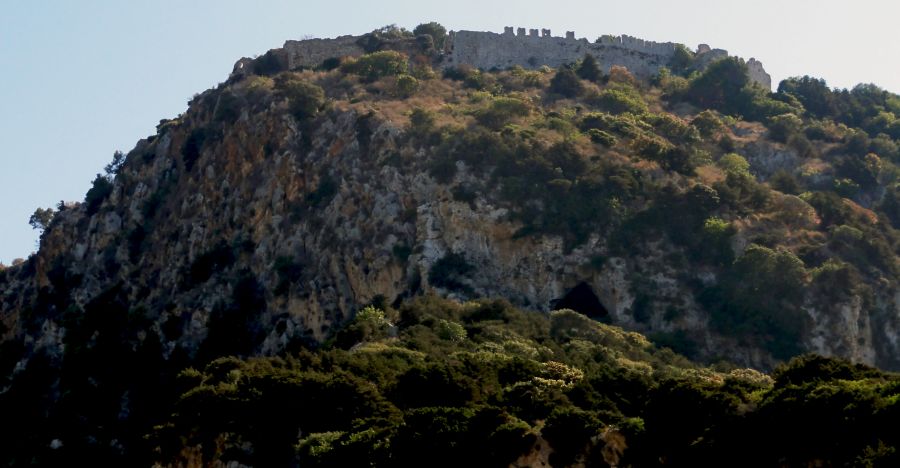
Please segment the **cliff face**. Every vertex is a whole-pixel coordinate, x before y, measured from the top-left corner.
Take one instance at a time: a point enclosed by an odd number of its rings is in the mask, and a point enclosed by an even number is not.
[[[438,151],[414,139],[406,121],[411,109],[424,105],[445,106],[445,118],[471,123],[470,114],[451,110],[469,101],[460,85],[436,79],[413,100],[395,99],[383,85],[369,85],[369,98],[349,98],[348,84],[336,72],[301,75],[328,88],[332,105],[312,120],[298,121],[289,111],[289,101],[272,89],[272,81],[260,77],[236,81],[197,97],[183,117],[162,123],[158,134],[138,143],[111,183],[108,196],[62,210],[42,237],[40,251],[22,266],[8,270],[0,287],[0,314],[7,329],[4,340],[21,340],[28,349],[61,355],[67,325],[81,312],[110,297],[146,319],[166,354],[178,349],[194,356],[212,342],[231,354],[274,354],[327,340],[332,329],[368,302],[395,303],[427,291],[458,298],[499,297],[540,313],[562,305],[640,332],[690,338],[700,359],[724,357],[745,364],[769,369],[776,361],[769,352],[724,330],[711,328],[709,310],[697,303],[697,286],[716,285],[722,272],[709,265],[686,269],[680,248],[664,238],[650,242],[626,239],[627,251],[613,249],[601,229],[572,244],[562,236],[525,230],[531,220],[519,211],[533,202],[509,203],[491,173],[472,167],[479,157],[452,160],[452,177],[442,179],[432,174]],[[810,329],[799,348],[896,368],[897,302],[887,288],[876,287],[868,299],[853,291],[824,307],[811,292],[805,300]],[[772,154],[797,162],[790,150],[734,127],[735,140],[762,179],[772,172]],[[763,220],[750,216],[732,243],[739,256]],[[464,259],[450,283],[434,274],[456,255]],[[671,178],[659,169],[636,169],[646,180]],[[240,339],[230,341],[222,330],[244,330]],[[601,158],[622,159],[617,151],[606,151]],[[813,209],[796,197],[801,209]],[[562,186],[553,180],[546,190]]]

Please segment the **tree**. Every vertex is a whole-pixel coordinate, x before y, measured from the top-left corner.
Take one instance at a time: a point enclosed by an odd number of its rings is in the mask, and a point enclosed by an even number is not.
[[[786,79],[779,84],[778,91],[779,94],[788,94],[796,97],[810,114],[818,118],[830,117],[836,113],[836,107],[835,98],[831,90],[827,85],[825,80],[813,78],[809,76],[804,76],[799,78],[795,77]]]
[[[694,66],[695,54],[681,44],[677,44],[675,47],[675,51],[669,63],[673,72],[680,75],[685,75],[690,68]]]
[[[85,198],[86,214],[91,215],[97,213],[102,203],[113,191],[113,185],[107,177],[97,174],[92,184],[92,186],[86,194]]]
[[[114,153],[113,160],[108,164],[104,168],[105,174],[111,177],[117,174],[121,168],[125,161],[125,154],[121,151],[116,150]]]
[[[446,37],[447,31],[442,25],[436,22],[430,22],[428,23],[419,24],[413,31],[416,36],[423,35],[427,35],[432,37],[435,48],[439,50],[443,49],[443,45]]]
[[[799,133],[803,125],[803,121],[797,115],[790,113],[770,117],[768,124],[770,138],[775,141],[785,143],[793,136]]]
[[[367,81],[374,81],[380,78],[388,76],[396,76],[406,73],[408,69],[408,64],[406,55],[396,51],[380,51],[361,56],[355,60],[351,60],[341,65],[341,70],[348,73],[352,73],[360,76]]]
[[[29,217],[29,225],[34,229],[42,231],[46,230],[55,215],[55,211],[51,208],[37,208],[33,214]]]
[[[709,66],[704,72],[691,82],[687,94],[688,98],[698,106],[720,110],[727,112],[736,112],[740,106],[735,101],[741,97],[741,91],[749,82],[748,70],[746,65],[740,58],[729,57],[718,61]]]
[[[276,85],[281,92],[289,101],[289,109],[292,115],[302,122],[312,118],[324,107],[325,101],[325,94],[322,88],[312,83],[291,77],[278,80]]]
[[[550,92],[561,95],[568,98],[573,98],[579,96],[583,91],[583,85],[578,76],[569,67],[561,67],[551,81],[549,88]]]
[[[595,82],[599,81],[602,76],[602,72],[597,61],[592,54],[586,54],[575,73],[581,78],[590,81]]]

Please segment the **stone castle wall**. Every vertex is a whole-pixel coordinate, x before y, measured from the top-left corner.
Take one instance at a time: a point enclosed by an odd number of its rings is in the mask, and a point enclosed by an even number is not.
[[[555,67],[582,59],[587,53],[595,56],[606,73],[614,65],[624,66],[635,75],[642,78],[647,78],[653,75],[663,66],[667,65],[674,54],[675,43],[653,43],[626,36],[603,39],[601,44],[592,43],[585,39],[575,39],[572,34],[569,38],[548,36],[527,35],[499,34],[489,32],[459,31],[451,34],[447,51],[448,55],[444,62],[445,66],[465,64],[484,69],[503,69],[514,66],[537,68],[544,65]]]
[[[504,69],[514,66],[533,69],[545,65],[555,67],[582,59],[587,54],[593,55],[606,73],[613,66],[624,66],[637,77],[646,79],[655,75],[661,67],[668,66],[675,53],[677,44],[652,42],[629,36],[603,36],[595,43],[583,38],[576,40],[574,32],[567,32],[565,37],[553,37],[549,29],[527,29],[507,27],[503,34],[475,31],[452,31],[445,43],[443,58],[439,65],[445,68],[465,64],[484,69]],[[359,36],[342,36],[334,39],[314,39],[298,41],[288,40],[284,46],[288,68],[317,67],[326,59],[336,57],[355,57],[366,53],[358,43]],[[771,90],[771,79],[759,61],[751,58],[747,63],[750,79]],[[713,61],[728,56],[726,51],[702,45],[697,49],[698,64],[701,69]]]
[[[283,47],[286,52],[289,70],[302,67],[313,68],[321,65],[324,60],[337,57],[355,57],[365,54],[364,48],[357,44],[359,36],[346,35],[332,39],[311,39],[298,41],[294,40],[287,40]]]
[[[484,69],[503,69],[513,66],[520,66],[524,68],[537,68],[544,65],[555,67],[582,59],[585,54],[592,54],[606,73],[613,66],[624,66],[637,77],[646,79],[656,74],[661,67],[668,66],[675,53],[677,44],[669,42],[663,43],[648,41],[629,36],[601,36],[596,43],[583,38],[576,39],[573,32],[567,32],[565,37],[554,37],[545,28],[540,36],[534,28],[527,35],[524,28],[518,28],[518,33],[513,33],[513,28],[507,27],[503,34],[474,31],[459,31],[451,33],[445,49],[447,56],[443,63],[444,67],[465,64]],[[759,61],[751,58],[747,63],[751,80],[771,90],[771,79]],[[727,51],[702,46],[697,49],[699,63],[704,66],[715,60],[728,56]]]

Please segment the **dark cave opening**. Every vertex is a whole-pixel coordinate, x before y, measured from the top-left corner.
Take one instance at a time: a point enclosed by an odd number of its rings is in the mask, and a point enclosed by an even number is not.
[[[603,319],[607,318],[609,314],[591,287],[585,282],[581,282],[570,290],[562,297],[551,302],[551,310],[570,309],[588,316],[595,319]]]

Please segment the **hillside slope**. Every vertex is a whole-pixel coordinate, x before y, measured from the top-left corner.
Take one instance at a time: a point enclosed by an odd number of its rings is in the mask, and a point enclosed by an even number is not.
[[[811,78],[788,79],[775,94],[752,84],[744,61],[729,57],[697,68],[697,57],[686,51],[650,81],[639,80],[620,66],[605,72],[590,59],[557,69],[482,71],[459,65],[436,76],[432,44],[396,32],[400,46],[349,59],[327,58],[318,69],[285,70],[276,53],[240,63],[245,71],[194,98],[183,115],[160,123],[157,134],[142,141],[95,180],[83,203],[60,206],[46,226],[39,251],[21,265],[0,270],[3,405],[42,422],[49,412],[65,421],[81,421],[92,434],[105,425],[78,414],[80,404],[127,425],[132,411],[159,410],[134,424],[162,424],[179,394],[158,400],[140,390],[166,388],[184,368],[202,369],[222,356],[288,356],[329,343],[368,304],[400,309],[413,297],[434,294],[460,301],[497,297],[535,313],[564,308],[636,332],[703,363],[725,361],[766,370],[805,351],[840,357],[888,369],[900,369],[897,250],[900,98],[870,85],[838,92]],[[91,435],[114,446],[115,435]],[[139,361],[145,370],[119,373]],[[128,428],[131,435],[150,432],[143,426]]]

